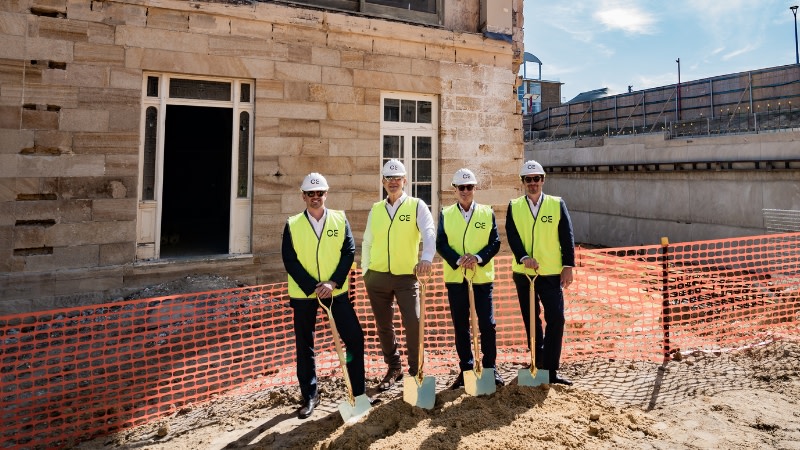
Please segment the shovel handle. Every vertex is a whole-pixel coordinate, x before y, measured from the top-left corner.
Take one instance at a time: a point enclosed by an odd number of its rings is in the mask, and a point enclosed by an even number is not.
[[[536,348],[535,329],[536,324],[535,309],[535,304],[536,300],[535,293],[535,281],[538,276],[538,272],[532,277],[525,272],[524,272],[529,281],[529,326],[530,344],[531,364],[530,369],[532,377],[535,377],[537,373],[535,352]]]
[[[420,310],[419,325],[419,336],[418,365],[416,377],[419,384],[422,383],[424,376],[424,342],[425,320],[425,306],[424,301],[426,296],[427,284],[429,284],[432,278],[431,274],[426,277],[420,277],[419,273],[415,273],[420,284],[420,291],[419,306]]]
[[[473,284],[473,279],[475,275],[475,270],[471,270],[464,268],[464,277],[467,282],[470,311],[470,323],[472,339],[473,349],[474,370],[478,377],[481,377],[482,369],[480,354],[480,350],[478,338],[479,329],[474,297]],[[467,276],[467,272],[471,272],[471,276]]]
[[[352,384],[351,383],[346,365],[346,360],[336,325],[333,316],[332,309],[326,306],[318,296],[317,300],[320,306],[324,309],[327,314],[338,358],[343,372],[343,376],[348,392],[348,401],[352,407],[355,405],[355,398],[353,394]],[[331,296],[331,302],[334,300]]]

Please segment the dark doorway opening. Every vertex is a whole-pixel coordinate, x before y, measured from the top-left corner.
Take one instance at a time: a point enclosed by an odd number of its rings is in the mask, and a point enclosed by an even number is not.
[[[231,182],[231,152],[233,112],[230,108],[167,105],[165,130],[160,258],[224,254],[229,253],[229,237]]]

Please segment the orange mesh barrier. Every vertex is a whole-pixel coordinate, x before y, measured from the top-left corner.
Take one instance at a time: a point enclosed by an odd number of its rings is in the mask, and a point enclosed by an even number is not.
[[[103,304],[0,317],[0,386],[2,422],[0,448],[46,449],[67,447],[79,441],[131,427],[174,411],[182,405],[201,402],[225,392],[239,393],[296,383],[291,311],[286,294],[286,283]],[[669,246],[650,246],[592,250],[578,249],[574,284],[566,292],[566,323],[563,362],[602,358],[660,362],[675,349],[729,349],[781,335],[797,335],[800,318],[800,233],[686,243]],[[458,367],[440,262],[426,291],[426,372],[440,375]],[[530,360],[507,255],[496,258],[497,276],[494,293],[498,336],[498,364]],[[353,300],[366,335],[367,373],[380,376],[385,368],[379,349],[376,331],[360,272],[351,274]],[[320,310],[317,340],[319,376],[341,376],[325,316]],[[399,313],[395,324],[402,341]]]

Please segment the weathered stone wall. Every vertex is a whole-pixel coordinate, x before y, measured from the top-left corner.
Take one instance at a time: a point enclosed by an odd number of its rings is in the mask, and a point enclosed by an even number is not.
[[[47,308],[74,301],[95,302],[144,286],[192,273],[219,273],[256,284],[284,278],[279,251],[282,227],[287,217],[302,208],[296,187],[309,171],[323,171],[334,188],[328,206],[347,210],[359,246],[369,207],[378,198],[380,154],[380,92],[391,91],[439,95],[440,122],[438,171],[442,189],[448,189],[450,175],[461,166],[469,166],[485,177],[477,200],[503,208],[516,191],[516,170],[522,156],[519,109],[515,96],[514,47],[521,48],[521,30],[515,31],[515,44],[487,39],[477,32],[462,32],[373,18],[267,3],[240,5],[169,0],[13,0],[0,3],[0,296],[0,311]],[[254,178],[252,256],[143,264],[135,261],[143,71],[253,79],[255,87]],[[478,23],[466,19],[452,22],[461,27]],[[450,193],[440,192],[442,205],[451,202]],[[521,19],[521,0],[515,13]]]

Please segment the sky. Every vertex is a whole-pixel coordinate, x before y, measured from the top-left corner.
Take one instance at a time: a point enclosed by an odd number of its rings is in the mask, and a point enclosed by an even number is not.
[[[795,63],[795,19],[789,7],[800,4],[799,0],[524,0],[524,37],[525,51],[534,55],[542,61],[541,74],[543,80],[562,82],[562,101],[568,101],[582,92],[607,87],[611,94],[627,92],[629,84],[635,91],[678,83],[678,58],[680,58],[680,82]],[[527,78],[539,78],[539,64],[526,63]]]

